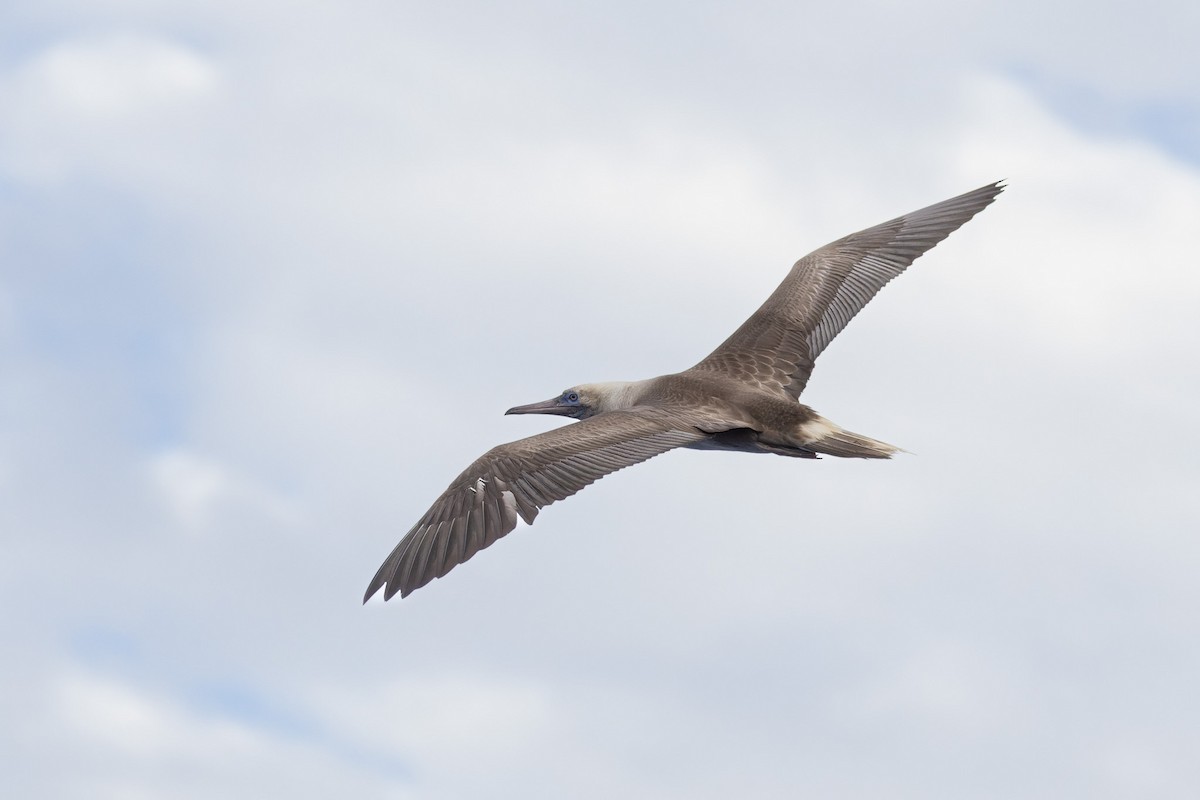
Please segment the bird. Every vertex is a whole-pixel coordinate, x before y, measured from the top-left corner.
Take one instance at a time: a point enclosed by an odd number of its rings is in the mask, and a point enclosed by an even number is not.
[[[677,448],[773,454],[811,460],[823,455],[847,458],[889,459],[900,448],[842,428],[799,401],[819,354],[884,285],[987,206],[1007,187],[999,181],[838,239],[801,258],[765,302],[735,332],[699,363],[681,372],[638,381],[586,383],[571,387],[550,399],[507,409],[506,414],[541,414],[567,417],[577,422],[492,448],[463,471],[391,551],[369,584],[363,603],[384,588],[384,600],[408,596],[514,530],[519,519],[531,525],[542,508],[575,494],[606,475]]]

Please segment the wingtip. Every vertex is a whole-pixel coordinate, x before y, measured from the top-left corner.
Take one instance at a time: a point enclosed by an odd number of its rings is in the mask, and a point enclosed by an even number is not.
[[[399,593],[401,600],[411,592],[406,591],[402,591],[402,587],[398,583],[394,585],[388,582],[382,582],[378,584],[372,584],[368,589],[363,599],[364,605],[383,588],[383,593],[382,598],[383,602],[388,602]]]
[[[381,568],[371,581],[364,595],[363,600],[364,605],[383,588],[388,587],[388,581],[384,574],[383,568]],[[384,601],[389,600],[393,592],[389,592],[385,588]]]
[[[990,198],[994,198],[1004,191],[1007,187],[1007,178],[1003,178],[984,185],[975,190],[966,193],[966,196],[988,195]]]
[[[955,229],[963,224],[989,205],[1007,188],[1006,179],[1000,179],[958,196],[905,216],[913,217],[930,212],[945,210],[969,209],[969,215],[956,224]]]
[[[372,584],[366,591],[363,597],[362,602],[364,606],[377,592],[379,587]]]

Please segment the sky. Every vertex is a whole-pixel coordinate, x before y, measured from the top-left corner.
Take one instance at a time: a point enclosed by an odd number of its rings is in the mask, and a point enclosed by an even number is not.
[[[573,3],[15,1],[0,9],[0,629],[0,788],[5,797],[290,798],[1158,798],[1191,797],[1200,779],[1200,429],[1194,423],[1200,344],[1200,6],[1166,2]],[[800,255],[840,236],[1002,178],[1009,190],[879,295],[823,354],[802,400],[839,424],[911,451],[885,462],[676,451],[605,479],[403,601],[360,603],[377,565],[454,476],[487,448],[561,423],[502,412],[584,382],[648,378],[695,364],[757,307]]]

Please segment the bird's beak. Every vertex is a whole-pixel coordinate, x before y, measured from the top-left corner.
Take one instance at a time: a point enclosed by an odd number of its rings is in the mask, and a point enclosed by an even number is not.
[[[560,404],[558,397],[548,400],[511,408],[505,412],[506,415],[525,414],[537,414],[570,415],[579,409],[574,406],[568,406]]]

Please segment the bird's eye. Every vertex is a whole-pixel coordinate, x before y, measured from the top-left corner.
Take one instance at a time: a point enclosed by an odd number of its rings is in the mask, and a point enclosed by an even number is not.
[[[574,392],[569,392],[564,395],[564,399],[569,403],[579,403],[579,397],[578,393]]]

